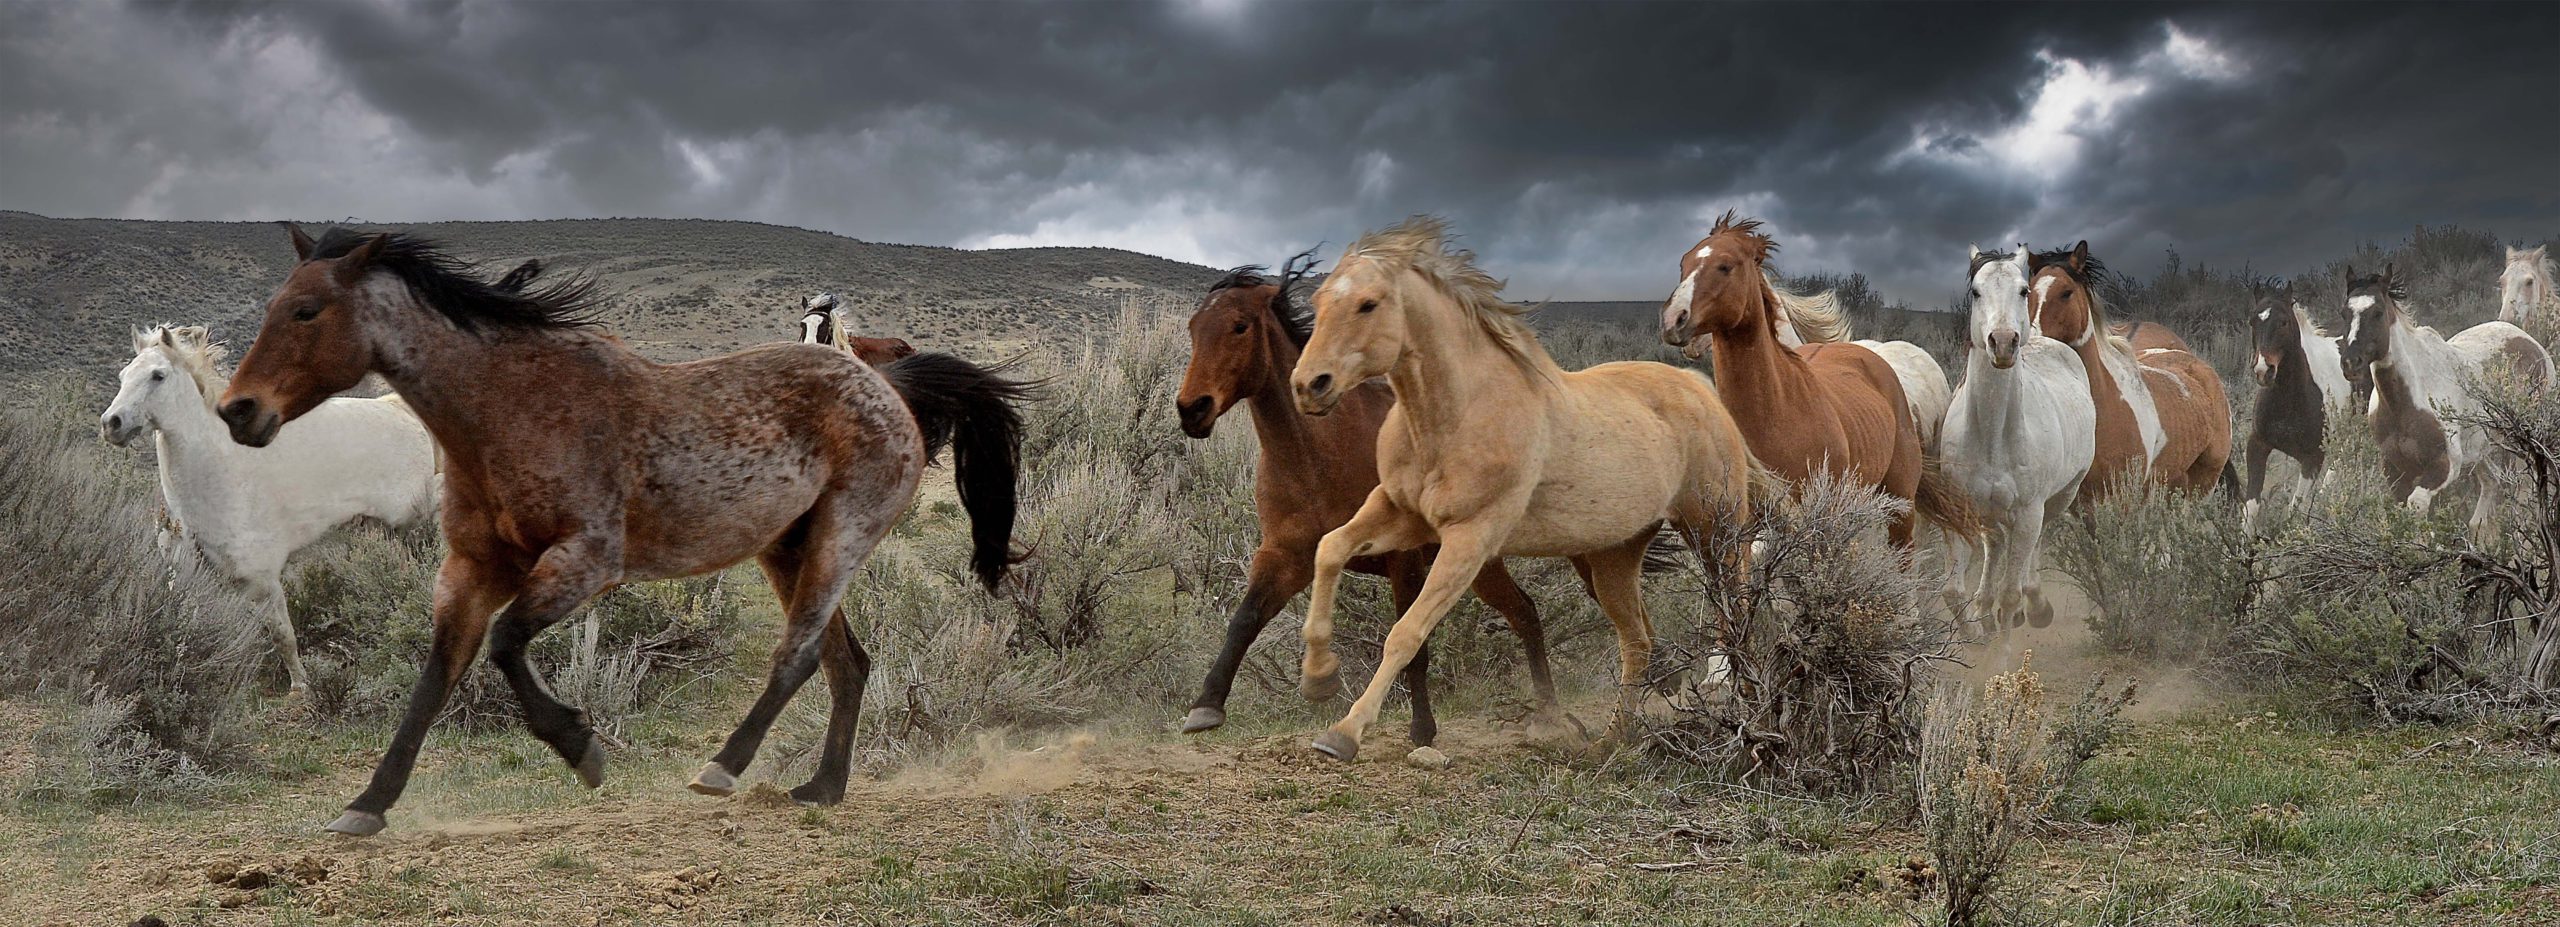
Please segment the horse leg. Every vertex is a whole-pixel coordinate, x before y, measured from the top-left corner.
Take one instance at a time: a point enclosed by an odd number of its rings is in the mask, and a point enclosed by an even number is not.
[[[2495,525],[2495,516],[2504,504],[2504,484],[2496,470],[2501,462],[2494,450],[2491,456],[2474,465],[2472,480],[2477,486],[2477,496],[2473,510],[2466,524],[2466,534],[2475,542],[2485,542]]]
[[[1979,587],[1973,574],[1974,562],[1985,559],[1978,551],[1982,539],[1961,537],[1951,532],[1944,534],[1946,561],[1940,594],[1941,600],[1961,631],[1972,620],[1970,604]],[[1982,529],[1987,532],[1999,529],[1986,524]]]
[[[2261,502],[2268,457],[2273,448],[2264,438],[2254,433],[2248,437],[2246,452],[2246,475],[2242,495],[2244,532],[2253,536],[2258,534]]]
[[[604,749],[581,710],[560,702],[530,665],[526,652],[531,638],[565,618],[620,577],[620,553],[616,541],[595,535],[584,535],[546,549],[528,576],[514,605],[498,620],[488,636],[489,660],[506,678],[518,701],[529,729],[574,769],[588,789],[602,785]]]
[[[1559,709],[1559,701],[1550,670],[1542,623],[1535,604],[1518,586],[1499,557],[1488,561],[1473,583],[1472,589],[1479,599],[1502,615],[1524,647],[1528,675],[1542,712]]]
[[[1401,675],[1409,696],[1412,715],[1409,730],[1409,740],[1416,747],[1431,746],[1436,738],[1436,719],[1430,705],[1428,687],[1428,664],[1430,653],[1427,641],[1415,653]],[[1397,555],[1389,571],[1391,594],[1397,614],[1401,615],[1410,608],[1426,578],[1431,561],[1418,550]]]
[[[1352,558],[1421,546],[1431,540],[1429,529],[1416,517],[1397,508],[1380,489],[1373,489],[1359,511],[1344,525],[1326,534],[1318,545],[1307,616],[1301,634],[1306,649],[1302,658],[1301,694],[1311,702],[1328,701],[1340,692],[1339,661],[1331,652],[1332,619],[1339,577]]]
[[[2020,535],[2012,545],[2017,563],[2015,568],[2019,593],[2026,613],[2025,620],[2031,627],[2042,628],[2051,626],[2056,612],[2041,592],[2041,535],[2044,525],[2045,503],[2036,503],[2019,526]]]
[[[764,690],[722,747],[687,786],[690,790],[707,795],[727,795],[736,789],[736,777],[748,768],[777,717],[794,694],[820,666],[825,633],[837,614],[850,579],[888,531],[897,512],[866,505],[849,493],[833,493],[821,499],[799,526],[775,543],[779,554],[797,562],[791,595],[785,600],[785,625]],[[845,718],[844,744],[849,751],[853,719]],[[837,724],[831,716],[831,733]]]
[[[1387,637],[1378,670],[1346,716],[1316,738],[1313,748],[1346,762],[1356,757],[1362,732],[1376,718],[1395,677],[1412,661],[1430,633],[1495,553],[1491,532],[1480,523],[1441,528],[1438,555],[1414,604],[1398,618]],[[1347,526],[1327,536],[1319,551],[1319,583],[1321,588],[1328,554],[1351,528]]]
[[[1619,704],[1611,724],[1612,739],[1620,739],[1631,731],[1639,705],[1639,693],[1648,680],[1653,645],[1649,619],[1641,595],[1641,565],[1650,534],[1633,543],[1619,548],[1584,555],[1593,573],[1599,604],[1617,632],[1620,647]]]
[[[789,791],[794,800],[809,804],[833,804],[841,801],[849,772],[854,733],[870,667],[869,657],[853,634],[841,604],[830,616],[821,642],[821,666],[826,676],[830,697],[829,719],[816,770],[809,781]],[[779,600],[789,602],[802,567],[793,549],[778,544],[759,556],[758,563]]]
[[[289,681],[288,698],[299,698],[308,695],[309,680],[299,655],[296,633],[293,627],[286,595],[277,573],[266,573],[252,587],[265,623],[267,633],[275,649],[284,662]]]
[[[1196,733],[1220,727],[1225,719],[1224,705],[1230,694],[1233,680],[1246,654],[1267,625],[1268,621],[1309,583],[1311,567],[1305,554],[1265,548],[1257,550],[1249,568],[1245,595],[1229,621],[1222,649],[1209,671],[1200,692],[1182,726],[1182,733]]]
[[[504,569],[449,554],[440,567],[435,589],[431,645],[403,716],[367,787],[326,830],[363,837],[380,832],[386,825],[384,814],[404,791],[426,732],[449,698],[450,691],[477,655],[488,632],[490,616],[514,596],[521,580]]]

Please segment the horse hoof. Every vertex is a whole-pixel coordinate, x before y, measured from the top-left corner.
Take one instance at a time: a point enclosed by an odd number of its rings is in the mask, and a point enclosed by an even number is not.
[[[1356,740],[1335,730],[1329,729],[1316,737],[1312,743],[1313,749],[1337,760],[1348,763],[1355,759],[1359,751],[1359,745]]]
[[[355,837],[365,837],[377,834],[386,828],[387,823],[383,815],[349,809],[324,827],[325,831]]]
[[[2055,609],[2048,603],[2040,600],[2034,604],[2029,613],[2028,620],[2029,625],[2035,628],[2042,628],[2049,627],[2053,622],[2055,615]]]
[[[601,738],[590,732],[581,759],[575,764],[574,768],[585,788],[598,789],[605,781],[604,767],[606,751]]]
[[[796,802],[805,806],[831,806],[840,803],[843,797],[843,790],[841,786],[829,788],[813,780],[789,790],[788,794]]]
[[[737,785],[736,777],[715,760],[706,764],[688,785],[690,790],[699,794],[714,796],[728,796],[735,792]]]
[[[1225,715],[1222,709],[1209,707],[1193,708],[1186,717],[1180,731],[1186,734],[1198,733],[1218,728],[1224,724]]]
[[[1329,701],[1338,696],[1342,688],[1339,672],[1325,675],[1302,677],[1301,686],[1301,693],[1307,701],[1320,703]]]

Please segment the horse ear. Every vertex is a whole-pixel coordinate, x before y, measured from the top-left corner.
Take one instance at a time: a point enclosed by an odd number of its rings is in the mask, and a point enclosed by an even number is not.
[[[2075,274],[2083,272],[2086,268],[2090,256],[2088,243],[2085,239],[2077,242],[2072,252],[2068,257],[2068,265]]]
[[[138,354],[147,349],[151,344],[151,334],[148,330],[138,327],[131,327],[130,332],[133,349]]]
[[[2396,275],[2396,262],[2387,262],[2381,277],[2386,287],[2393,282]]]
[[[2342,274],[2342,278],[2351,284],[2355,278],[2355,274],[2352,263],[2343,265]]]
[[[1980,250],[1977,243],[1969,243],[1968,248],[1968,260],[1978,259],[1982,252]]]
[[[299,260],[309,261],[316,249],[316,243],[296,223],[284,222]]]
[[[351,286],[362,278],[382,252],[389,241],[388,234],[376,234],[337,261],[335,273],[341,286]]]

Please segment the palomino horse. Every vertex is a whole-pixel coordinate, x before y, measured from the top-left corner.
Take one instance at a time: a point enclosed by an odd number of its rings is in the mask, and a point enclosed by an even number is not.
[[[1913,509],[1892,525],[1889,536],[1897,548],[1909,549],[1915,514],[1971,531],[1961,502],[1927,466],[1911,408],[1894,368],[1874,351],[1853,343],[1812,343],[1790,350],[1778,341],[1779,300],[1761,268],[1777,247],[1754,219],[1739,220],[1729,211],[1680,261],[1681,281],[1662,311],[1662,334],[1667,343],[1684,346],[1693,359],[1712,347],[1716,387],[1756,459],[1793,485],[1825,469],[1913,504]]]
[[[1960,617],[1969,614],[1995,632],[2026,620],[2049,626],[2053,611],[2040,592],[2040,538],[2046,518],[2073,502],[2089,469],[2095,441],[2096,417],[2085,368],[2071,347],[2043,335],[2028,316],[2028,250],[2023,246],[2013,255],[1975,251],[1971,255],[1967,371],[1948,416],[1942,445],[1945,472],[1969,497],[1984,526],[1981,543],[1954,537],[1945,593],[1950,610]]]
[[[592,787],[602,783],[604,750],[581,712],[553,697],[525,658],[529,639],[614,584],[701,574],[756,556],[784,605],[784,629],[763,694],[690,788],[727,795],[791,695],[823,664],[833,701],[815,775],[790,795],[815,804],[841,800],[868,660],[839,609],[849,578],[912,503],[923,467],[945,443],[953,444],[958,495],[973,524],[973,571],[992,590],[1008,568],[1020,423],[1011,405],[1029,388],[947,355],[918,355],[875,369],[834,350],[774,344],[686,364],[654,364],[592,328],[593,282],[573,279],[528,292],[494,288],[427,240],[333,230],[317,242],[291,228],[300,263],[268,305],[261,333],[217,409],[237,442],[268,447],[283,427],[371,372],[381,373],[421,418],[446,455],[443,525],[447,551],[435,585],[432,642],[405,714],[369,785],[328,829],[358,835],[377,833],[406,783],[427,729],[483,643],[515,692],[530,728]]]
[[[201,326],[161,326],[134,333],[135,357],[121,371],[119,392],[100,418],[101,436],[123,446],[145,432],[152,433],[167,521],[217,569],[242,584],[265,618],[269,637],[285,664],[291,696],[309,690],[281,579],[288,558],[342,524],[363,516],[399,526],[422,521],[437,511],[438,483],[436,445],[416,415],[398,398],[328,398],[268,448],[245,448],[231,440],[213,405],[227,385],[218,367],[225,350]]]
[[[1778,342],[1791,349],[1813,342],[1849,342],[1868,348],[1886,361],[1894,370],[1920,435],[1924,454],[1937,454],[1943,422],[1953,397],[1944,369],[1925,349],[1906,341],[1852,340],[1849,323],[1834,294],[1829,292],[1807,297],[1773,284],[1771,290],[1781,310],[1775,320]]]
[[[1480,570],[1503,555],[1573,558],[1616,630],[1620,646],[1621,720],[1631,716],[1651,656],[1652,636],[1638,581],[1647,550],[1664,521],[1683,533],[1695,551],[1720,518],[1745,518],[1754,464],[1713,386],[1698,373],[1655,363],[1618,362],[1569,373],[1557,367],[1519,316],[1527,309],[1500,300],[1501,283],[1474,266],[1472,253],[1448,248],[1441,220],[1420,216],[1355,241],[1316,297],[1314,331],[1290,380],[1298,408],[1311,415],[1331,412],[1369,378],[1385,375],[1396,393],[1378,439],[1379,483],[1352,519],[1320,541],[1307,620],[1302,690],[1325,699],[1339,688],[1339,663],[1330,649],[1337,582],[1352,558],[1440,544],[1422,591],[1387,636],[1380,668],[1347,715],[1315,740],[1315,749],[1345,761],[1352,759],[1393,682]]]
[[[2346,409],[2352,394],[2339,361],[2339,346],[2312,322],[2289,281],[2278,290],[2252,285],[2252,372],[2260,387],[2254,400],[2251,430],[2246,441],[2246,474],[2242,492],[2244,525],[2254,533],[2258,523],[2269,453],[2280,451],[2295,461],[2298,471],[2296,498],[2307,498],[2321,482],[2325,465],[2323,444],[2329,414]]]
[[[833,293],[819,293],[804,299],[804,314],[800,322],[803,343],[834,347],[852,354],[866,363],[876,367],[918,353],[908,341],[896,338],[881,338],[852,335],[842,324],[838,311],[841,302]]]
[[[1289,399],[1288,380],[1311,333],[1312,319],[1293,303],[1292,288],[1312,264],[1311,254],[1300,254],[1273,280],[1256,267],[1238,268],[1216,283],[1188,324],[1193,351],[1176,403],[1183,430],[1193,438],[1208,438],[1218,418],[1240,403],[1247,405],[1259,441],[1254,496],[1261,537],[1248,571],[1246,595],[1231,618],[1222,647],[1182,728],[1187,734],[1223,725],[1225,703],[1243,657],[1270,619],[1312,581],[1318,543],[1326,533],[1348,521],[1378,484],[1377,437],[1395,398],[1385,383],[1372,381],[1352,387],[1324,417],[1302,416]],[[1545,719],[1560,716],[1537,611],[1497,559],[1489,559],[1472,584],[1477,596],[1502,615],[1527,647],[1528,671]],[[1348,569],[1389,578],[1398,614],[1410,608],[1433,561],[1431,547],[1352,558]],[[1437,731],[1428,698],[1428,646],[1423,646],[1405,669],[1404,682],[1412,701],[1411,742],[1430,746]]]
[[[2466,386],[2472,380],[2501,371],[2522,378],[2530,388],[2549,389],[2554,369],[2547,350],[2512,322],[2487,321],[2446,340],[2432,328],[2415,325],[2401,306],[2406,294],[2394,280],[2392,264],[2382,274],[2356,276],[2351,266],[2345,269],[2350,329],[2341,349],[2345,367],[2370,369],[2375,388],[2368,415],[2381,450],[2383,469],[2395,495],[2423,513],[2434,497],[2455,481],[2474,476],[2479,493],[2468,525],[2475,535],[2488,529],[2503,497],[2503,481],[2482,470],[2508,465],[2508,455],[2495,449],[2479,424],[2458,420],[2480,406]]]
[[[2080,502],[2094,501],[2112,490],[2125,474],[2195,493],[2210,491],[2218,480],[2237,484],[2229,465],[2231,444],[2230,409],[2221,380],[2208,364],[2184,350],[2166,347],[2140,349],[2111,335],[2097,284],[2105,271],[2083,240],[2073,248],[2032,255],[2029,314],[2045,336],[2067,344],[2079,354],[2089,380],[2098,423],[2094,458],[2080,489]]]
[[[2555,291],[2555,279],[2560,277],[2545,245],[2529,249],[2507,248],[2507,262],[2500,279],[2501,290],[2499,320],[2522,326],[2536,319],[2560,319],[2560,291]]]

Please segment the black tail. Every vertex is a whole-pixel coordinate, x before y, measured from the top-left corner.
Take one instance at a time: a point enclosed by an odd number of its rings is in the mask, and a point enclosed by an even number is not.
[[[1019,454],[1023,425],[1015,406],[1036,396],[1038,383],[1004,378],[1012,362],[982,367],[946,353],[919,353],[893,361],[879,369],[906,403],[924,437],[929,461],[947,445],[953,449],[955,481],[961,505],[971,519],[973,543],[972,569],[991,592],[996,589],[1009,566],[1018,560],[1010,550],[1016,513]]]
[[[2219,478],[2219,486],[2224,491],[2226,503],[2239,504],[2242,489],[2237,470],[2232,461],[2227,459]]]

